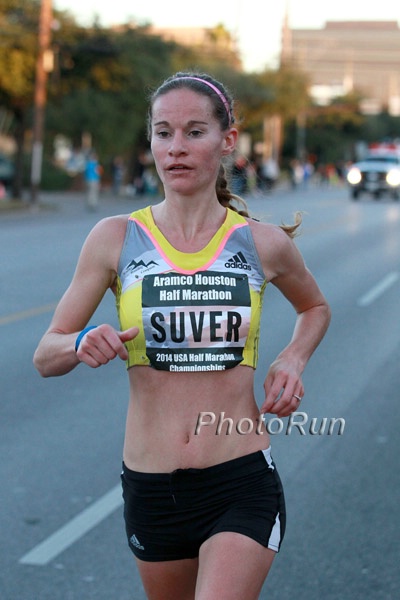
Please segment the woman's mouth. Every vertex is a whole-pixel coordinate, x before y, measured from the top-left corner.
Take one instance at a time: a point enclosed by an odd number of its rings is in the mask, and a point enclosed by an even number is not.
[[[174,164],[176,165],[172,165],[167,168],[167,171],[171,172],[174,171],[178,171],[189,170],[189,167],[186,166],[182,164]]]

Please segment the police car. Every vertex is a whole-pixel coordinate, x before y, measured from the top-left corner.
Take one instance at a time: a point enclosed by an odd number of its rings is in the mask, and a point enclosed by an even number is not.
[[[397,144],[374,144],[369,147],[368,153],[365,158],[353,164],[349,169],[346,177],[352,199],[358,199],[362,193],[370,194],[373,198],[378,199],[383,195],[390,195],[393,199],[398,200],[400,196],[400,146]]]

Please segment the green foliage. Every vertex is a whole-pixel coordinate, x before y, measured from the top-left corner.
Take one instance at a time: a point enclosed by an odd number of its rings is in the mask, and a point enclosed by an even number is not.
[[[387,113],[381,113],[381,114],[373,116],[363,122],[359,132],[359,139],[365,140],[367,142],[372,142],[387,139],[392,140],[396,138],[400,140],[400,118],[392,116]]]
[[[144,28],[126,29],[117,32],[95,29],[85,31],[83,36],[69,41],[68,46],[60,46],[61,64],[68,65],[60,70],[59,88],[53,87],[54,99],[50,99],[47,110],[47,126],[48,134],[62,133],[70,138],[76,145],[80,145],[82,134],[88,133],[102,161],[108,163],[114,154],[129,154],[144,136],[147,105],[145,90],[154,85],[170,73],[172,46],[155,36],[149,36]]]
[[[308,92],[309,81],[307,76],[302,72],[285,65],[274,71],[268,70],[258,76],[259,85],[270,94],[265,98],[264,111],[266,107],[269,114],[280,114],[285,122],[295,118],[298,113],[307,109],[310,104],[310,100]]]
[[[33,93],[35,72],[35,64],[37,49],[38,24],[40,0],[0,0],[0,103],[7,108],[12,108],[16,105],[25,106],[31,102]]]
[[[49,159],[45,158],[43,162],[42,170],[41,189],[48,191],[62,191],[67,190],[71,187],[72,181],[71,177],[63,170],[58,167]]]
[[[316,157],[319,162],[326,163],[337,162],[343,160],[349,160],[351,155],[351,149],[359,136],[360,129],[365,119],[359,112],[359,98],[355,93],[335,99],[330,105],[324,107],[310,106],[306,113],[306,143],[307,151]]]
[[[59,168],[51,159],[44,157],[42,167],[41,189],[48,191],[64,191],[70,189],[73,181],[70,175],[66,174],[65,170]],[[29,154],[25,154],[23,158],[23,181],[24,187],[29,188],[30,184],[31,170],[31,158]]]

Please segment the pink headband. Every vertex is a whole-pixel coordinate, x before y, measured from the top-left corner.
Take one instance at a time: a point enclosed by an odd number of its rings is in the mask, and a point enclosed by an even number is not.
[[[229,104],[225,96],[215,85],[208,81],[204,79],[193,76],[183,76],[176,79],[186,79],[195,80],[201,82],[205,84],[213,90],[220,98],[223,103],[227,113],[229,120],[229,124],[231,124],[231,113]]]

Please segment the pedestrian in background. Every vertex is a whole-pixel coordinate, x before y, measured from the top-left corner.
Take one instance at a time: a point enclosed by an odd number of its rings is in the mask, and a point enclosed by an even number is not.
[[[118,196],[121,195],[124,181],[125,169],[125,165],[123,157],[118,155],[113,158],[111,165],[112,187],[113,193]]]
[[[84,171],[87,197],[86,198],[87,206],[89,210],[95,210],[98,206],[101,176],[101,167],[96,152],[91,151],[85,163],[85,173]]]
[[[232,98],[222,84],[206,74],[178,73],[164,82],[150,98],[149,135],[156,168],[164,189],[165,199],[158,204],[100,221],[89,234],[80,256],[74,277],[34,355],[34,364],[44,377],[66,374],[82,362],[95,369],[118,357],[126,361],[130,390],[122,468],[125,525],[128,539],[149,600],[256,600],[281,544],[285,528],[285,507],[283,489],[272,455],[267,430],[243,436],[235,425],[243,420],[255,426],[267,412],[284,418],[297,409],[304,393],[302,374],[309,359],[323,337],[329,322],[329,307],[293,241],[299,224],[278,226],[250,219],[246,206],[229,191],[222,163],[235,152],[237,137]],[[271,364],[264,382],[265,396],[259,409],[254,394],[254,375],[258,357],[262,300],[266,283],[274,284],[292,304],[297,317],[292,339]],[[121,329],[106,324],[87,325],[108,288],[114,291]],[[224,415],[225,425],[220,435],[206,415]]]
[[[279,178],[280,174],[280,169],[277,161],[271,156],[263,161],[261,168],[261,175],[264,189],[269,192],[274,188]]]
[[[242,195],[246,193],[247,189],[248,179],[248,175],[247,171],[248,165],[246,158],[239,154],[235,159],[232,167],[231,176],[231,184],[232,192],[237,195]]]

